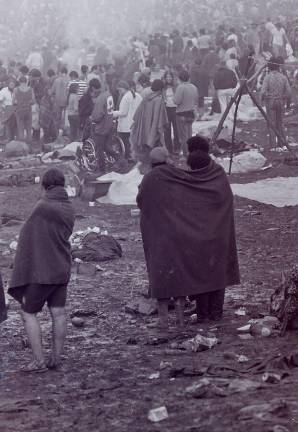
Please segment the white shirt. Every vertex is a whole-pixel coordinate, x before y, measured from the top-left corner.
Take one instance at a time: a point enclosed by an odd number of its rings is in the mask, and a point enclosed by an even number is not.
[[[26,64],[29,69],[29,70],[36,69],[40,71],[42,70],[44,63],[42,55],[38,52],[32,52],[28,57],[26,61]]]
[[[135,99],[131,91],[127,91],[123,97],[120,102],[119,111],[114,111],[114,116],[118,118],[118,123],[117,132],[130,133],[133,121],[133,118],[136,111],[142,100],[142,97],[137,93],[135,93]]]
[[[3,107],[10,106],[14,105],[13,104],[12,100],[13,96],[13,92],[11,92],[7,86],[0,91],[0,102]]]
[[[286,33],[284,29],[284,28],[279,29],[281,30],[275,29],[275,31],[273,33],[273,44],[276,45],[280,46],[284,46],[284,44]]]

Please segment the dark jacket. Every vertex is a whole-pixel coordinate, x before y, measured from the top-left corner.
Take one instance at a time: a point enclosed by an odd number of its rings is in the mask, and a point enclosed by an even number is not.
[[[237,78],[234,72],[231,70],[225,67],[220,67],[215,74],[214,79],[214,86],[216,90],[220,90],[231,89],[235,88],[237,85]]]
[[[79,113],[80,123],[82,130],[85,126],[87,121],[91,115],[93,111],[94,107],[94,102],[91,96],[89,91],[88,91],[80,98],[79,103],[79,108],[78,106]]]
[[[196,65],[193,65],[190,71],[190,79],[191,83],[195,85],[198,89],[199,97],[206,97],[208,96],[208,92],[209,86],[210,81],[208,73],[200,66],[195,64]]]

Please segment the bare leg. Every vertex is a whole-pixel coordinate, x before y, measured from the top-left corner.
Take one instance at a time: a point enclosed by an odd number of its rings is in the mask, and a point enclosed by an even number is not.
[[[185,323],[184,318],[185,300],[185,297],[180,297],[175,299],[175,308],[177,320],[178,325],[182,327],[184,327]]]
[[[157,300],[158,311],[159,321],[159,326],[164,329],[167,329],[168,327],[168,299]]]
[[[30,314],[26,312],[22,311],[22,315],[25,328],[33,354],[34,359],[39,365],[44,365],[45,361],[43,351],[42,345],[41,330],[39,322],[35,314]]]
[[[60,364],[61,356],[63,349],[66,336],[67,329],[65,307],[51,307],[50,311],[52,318],[52,354],[51,359],[48,365],[50,367],[56,367]]]

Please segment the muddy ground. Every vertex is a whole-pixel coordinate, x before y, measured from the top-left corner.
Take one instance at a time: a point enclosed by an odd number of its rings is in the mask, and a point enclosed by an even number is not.
[[[297,260],[298,207],[277,208],[235,197],[235,214],[242,284],[227,290],[224,320],[217,325],[188,324],[185,331],[175,330],[173,313],[171,316],[171,332],[165,337],[147,326],[156,318],[132,315],[125,312],[126,303],[147,291],[147,278],[137,218],[131,218],[131,207],[118,207],[105,205],[89,207],[77,198],[74,202],[77,214],[76,230],[94,225],[105,228],[119,239],[123,249],[123,259],[101,264],[102,270],[94,277],[76,275],[75,266],[69,288],[68,315],[78,309],[88,309],[96,312],[96,316],[86,317],[84,328],[75,328],[68,319],[68,334],[62,369],[41,374],[24,375],[19,370],[30,358],[16,302],[9,302],[9,319],[1,325],[0,340],[1,371],[0,386],[0,432],[41,431],[89,431],[149,432],[154,431],[189,432],[290,431],[298,431],[298,402],[297,398],[298,368],[289,368],[282,360],[297,348],[297,332],[288,332],[283,339],[276,336],[241,339],[236,329],[251,319],[268,313],[270,295],[279,282],[281,270],[288,270]],[[7,213],[25,220],[39,195],[39,185],[0,188],[0,204],[1,214]],[[274,156],[266,149],[265,153],[274,167],[265,172],[231,176],[233,182],[249,182],[260,178],[298,175],[298,167],[288,167],[282,163],[282,156]],[[200,333],[205,335],[209,331],[216,335],[220,343],[211,350],[195,353],[175,349],[176,344]],[[199,399],[186,394],[185,389],[205,377],[221,391],[204,393]],[[243,138],[265,145],[264,124],[243,125]],[[3,253],[19,231],[19,227],[0,227],[0,248]],[[234,379],[248,379],[258,383],[260,388],[237,392],[227,387]],[[169,418],[154,424],[147,419],[149,410],[166,405]],[[47,310],[41,314],[45,348],[49,350],[51,327]],[[280,374],[284,373],[284,378],[279,383],[263,383],[262,378],[266,366]],[[13,255],[2,256],[1,269],[5,282],[9,278]],[[247,363],[239,363],[231,354],[244,355],[249,359]],[[246,307],[247,315],[238,317],[234,312],[241,306]],[[279,362],[273,366],[269,358],[279,354]],[[160,372],[159,378],[149,379],[150,374]],[[251,405],[257,406],[244,412],[240,410]],[[264,365],[258,368],[255,363],[263,361]]]

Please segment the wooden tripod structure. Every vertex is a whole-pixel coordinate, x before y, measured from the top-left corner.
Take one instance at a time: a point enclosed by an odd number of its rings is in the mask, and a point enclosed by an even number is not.
[[[245,92],[249,95],[252,100],[254,104],[259,110],[266,121],[269,128],[273,130],[281,143],[292,153],[292,150],[287,142],[285,137],[281,135],[279,131],[276,127],[267,116],[266,112],[258,101],[253,92],[253,88],[248,85],[253,82],[259,75],[263,70],[266,66],[262,66],[250,79],[244,78],[240,78],[240,85],[233,96],[228,104],[226,109],[221,118],[217,128],[213,135],[211,139],[211,145],[215,145],[216,141],[222,130],[225,121],[233,105],[235,104],[235,108],[233,120],[232,139],[232,144],[230,158],[229,171],[229,175],[231,174],[234,152],[235,143],[236,127],[237,118],[239,106],[242,96]]]

